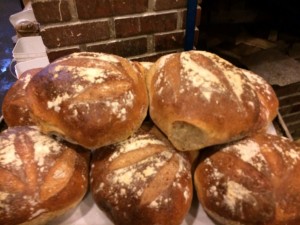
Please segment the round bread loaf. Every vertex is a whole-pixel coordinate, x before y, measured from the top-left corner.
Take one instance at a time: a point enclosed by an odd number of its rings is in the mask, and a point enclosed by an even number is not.
[[[145,62],[147,61],[143,62],[139,62],[144,68],[146,71],[147,73],[153,65],[155,63],[151,62]]]
[[[125,139],[138,129],[146,116],[148,108],[148,103],[147,92],[144,77],[140,72],[129,60],[118,56],[101,53],[82,52],[72,54],[59,59],[46,67],[31,79],[26,89],[28,103],[32,117],[43,133],[59,135],[70,142],[76,143],[88,149],[95,149],[105,145],[111,144]]]
[[[182,153],[185,154],[191,165],[191,171],[193,172],[195,167],[197,164],[200,151],[186,151]],[[174,148],[173,146],[164,134],[154,125],[153,125],[149,131],[149,133],[154,135],[161,140],[164,141],[165,144],[171,146],[169,147]]]
[[[26,71],[20,75],[19,79],[15,82],[7,92],[3,100],[2,109],[3,116],[5,123],[9,126],[13,126],[34,125],[34,123],[30,116],[28,106],[26,101],[26,97],[25,90],[31,78],[43,68],[36,68],[32,69]]]
[[[207,151],[205,156],[196,169],[194,176],[194,182],[199,200],[205,211],[210,216],[220,224],[229,225],[287,225],[295,225],[300,224],[300,178],[298,174],[300,170],[300,144],[279,136],[268,134],[258,134],[224,146],[214,146],[216,152]]]
[[[14,225],[21,224],[32,225],[45,224],[56,217],[65,213],[70,209],[78,205],[83,198],[87,190],[88,182],[88,165],[87,160],[80,156],[76,151],[49,137],[40,133],[36,127],[22,126],[17,126],[6,129],[0,135],[0,224],[7,225]]]
[[[191,205],[193,189],[190,164],[183,154],[179,153],[163,141],[153,135],[139,131],[141,132],[120,143],[104,147],[104,149],[94,151],[91,164],[90,184],[92,195],[99,208],[103,210],[114,223],[118,225],[180,225],[184,219]]]
[[[259,128],[260,101],[255,91],[250,84],[249,80],[240,69],[214,54],[203,51],[187,51],[189,52],[175,53],[166,55],[158,59],[147,74],[146,78],[150,102],[149,112],[154,123],[164,132],[175,147],[179,150],[197,150],[212,145],[224,143],[242,138],[257,130]]]
[[[251,71],[243,69],[243,73],[246,75],[257,94],[261,104],[261,108],[260,113],[261,123],[260,127],[264,130],[266,130],[268,125],[272,122],[277,115],[279,106],[279,101],[274,90],[270,84],[264,79],[260,76]]]

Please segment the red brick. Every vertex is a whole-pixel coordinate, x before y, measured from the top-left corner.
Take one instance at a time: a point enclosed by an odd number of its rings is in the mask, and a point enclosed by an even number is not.
[[[147,38],[145,37],[140,37],[142,38],[137,38],[124,40],[120,40],[104,43],[103,43],[96,45],[88,45],[87,47],[87,51],[99,52],[103,52],[107,53],[114,54],[125,57],[128,57],[143,54],[147,52]]]
[[[116,37],[119,38],[133,36],[140,34],[140,18],[138,17],[129,17],[125,18],[115,19],[115,29]]]
[[[172,12],[172,13],[157,14],[153,14],[145,16],[139,17],[126,17],[115,19],[115,27],[116,37],[126,37],[138,35],[149,34],[153,33],[169,31],[176,30],[177,24],[177,13]]]
[[[45,28],[40,33],[42,37],[44,43],[46,47],[51,48],[55,48],[59,47],[76,45],[81,44],[100,41],[110,39],[110,34],[109,23],[106,19],[105,21],[91,22],[61,26]]]
[[[76,5],[79,19],[90,19],[97,18],[108,17],[113,15],[113,11],[112,6],[110,2],[110,0],[76,0]]]
[[[128,14],[132,14],[146,12],[148,8],[148,0],[86,0],[84,1],[80,0],[76,0],[76,4],[78,13],[78,18],[81,19],[91,19],[107,17],[124,15]]]
[[[47,50],[47,55],[50,62],[52,62],[57,59],[59,58],[75,52],[79,52],[80,50],[79,46],[74,48],[62,49],[51,50]]]
[[[156,11],[165,10],[181,8],[186,8],[187,6],[187,1],[189,0],[157,0],[155,1],[154,10]]]
[[[199,5],[197,8],[197,12],[195,21],[195,25],[196,27],[200,26],[201,15],[202,9]],[[186,22],[187,10],[184,10],[183,13],[183,17],[182,28],[185,28],[186,26]]]
[[[157,52],[169,50],[183,49],[184,48],[185,38],[185,32],[183,29],[182,31],[178,31],[170,33],[155,34],[154,37],[154,41],[155,51]],[[197,46],[198,42],[199,34],[199,30],[197,29],[195,29],[194,38],[194,46]]]
[[[36,20],[41,24],[53,23],[58,22],[63,22],[70,21],[72,17],[70,12],[69,7],[68,1],[51,0],[53,1],[33,2],[32,3],[32,7]]]
[[[177,25],[177,15],[176,11],[171,13],[155,14],[141,17],[140,20],[141,33],[144,34],[154,33],[161,32],[171,31],[176,29]]]
[[[198,46],[199,37],[200,31],[199,33],[199,29],[195,29],[194,38],[194,46]]]
[[[183,49],[184,47],[184,31],[177,31],[177,32],[158,34],[157,33],[154,37],[155,47],[155,51],[160,51],[176,49]]]
[[[113,7],[114,15],[114,16],[130,14],[141,13],[146,12],[148,9],[148,0],[111,0],[111,3]]]

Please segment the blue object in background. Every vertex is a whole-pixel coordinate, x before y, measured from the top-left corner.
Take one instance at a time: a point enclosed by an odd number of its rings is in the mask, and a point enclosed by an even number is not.
[[[187,5],[187,10],[186,27],[185,40],[184,45],[184,49],[185,51],[192,50],[194,46],[195,27],[196,23],[197,6],[198,0],[188,0]]]
[[[2,109],[1,111],[3,99],[7,91],[16,80],[17,79],[10,74],[9,66],[12,59],[12,52],[14,45],[12,38],[16,33],[13,27],[9,21],[9,17],[13,14],[21,11],[22,9],[20,4],[20,0],[0,0],[0,132],[1,130],[1,123]]]

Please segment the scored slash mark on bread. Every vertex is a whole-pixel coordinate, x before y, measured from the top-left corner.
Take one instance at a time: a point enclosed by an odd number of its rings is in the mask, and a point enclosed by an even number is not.
[[[135,131],[139,128],[146,116],[148,108],[148,100],[144,77],[138,69],[127,59],[113,55],[101,53],[73,53],[73,54],[63,57],[50,64],[33,77],[26,89],[27,99],[31,115],[34,121],[40,128],[43,133],[48,134],[55,134],[60,137],[89,149],[94,149],[126,139]]]
[[[176,151],[171,146],[155,136],[149,133],[140,131],[128,139],[115,145],[104,147],[99,151],[94,152],[91,164],[91,190],[96,203],[116,224],[130,224],[134,225],[143,224],[145,225],[158,224],[172,225],[181,223],[190,207],[193,193],[191,171],[191,166],[189,161],[183,154]]]
[[[36,127],[20,126],[16,126],[3,131],[0,135],[0,224],[12,225],[25,223],[34,224],[44,224],[56,217],[65,213],[70,209],[78,205],[81,201],[87,191],[88,183],[88,164],[87,160],[83,158],[73,149],[47,136],[40,133]]]
[[[197,167],[194,176],[194,183],[198,197],[205,211],[214,219],[222,224],[262,224],[271,225],[288,224],[293,225],[299,224],[300,220],[298,213],[300,209],[300,203],[299,199],[300,189],[300,179],[297,175],[300,168],[300,145],[285,138],[279,136],[268,134],[257,134],[236,142],[213,147],[204,153],[203,159]]]
[[[191,205],[192,189],[191,173],[195,170],[198,162],[197,157],[210,146],[239,140],[264,131],[277,114],[278,101],[272,87],[256,74],[236,67],[227,61],[212,53],[201,51],[188,51],[163,56],[154,63],[130,61],[118,56],[101,53],[84,52],[71,54],[54,61],[31,78],[25,79],[22,90],[27,95],[26,102],[31,119],[41,132],[50,136],[54,135],[63,139],[65,144],[71,142],[89,149],[93,156],[90,184],[95,202],[112,220],[115,224],[157,224],[170,225],[181,224]],[[280,177],[283,171],[279,155],[269,157],[253,157],[259,152],[255,142],[248,142],[247,154],[240,151],[233,157],[229,154],[220,152],[222,160],[212,160],[212,150],[208,156],[213,168],[208,169],[205,176],[214,175],[210,182],[203,185],[214,184],[205,190],[213,200],[208,203],[205,209],[208,214],[216,210],[210,206],[215,204],[226,205],[222,218],[227,216],[245,203],[247,211],[243,214],[235,214],[236,221],[246,221],[252,214],[264,219],[274,216],[274,210],[266,199],[272,199],[273,192],[269,190],[272,184],[259,173],[264,166],[264,161],[268,161],[268,166],[274,170],[272,175]],[[72,180],[78,160],[69,148],[60,154],[45,173],[37,195],[41,201],[48,202],[57,198],[57,192],[64,192],[67,185],[69,194],[73,194],[74,187],[82,179]],[[29,178],[25,181],[5,169],[0,168],[0,176],[12,182],[3,184],[0,189],[18,193],[25,190],[33,190],[37,183],[36,172],[54,143],[46,146],[39,144],[36,149],[41,155],[35,164],[32,159],[21,134],[16,147],[28,153],[19,159],[15,156],[14,172],[18,172],[20,163],[26,159],[27,164],[21,174]],[[32,207],[32,217],[44,222],[58,212],[43,208],[37,211]],[[8,201],[10,193],[1,192],[0,203],[12,207]],[[277,218],[290,217],[281,208],[276,209]],[[32,204],[32,199],[26,197],[32,191],[25,194],[24,204]],[[221,202],[211,197],[220,197],[219,190],[224,196]],[[298,181],[290,180],[295,188]],[[3,154],[1,160],[7,160],[7,155]],[[238,181],[240,175],[246,183]],[[253,202],[257,202],[256,207],[250,207]],[[149,117],[145,116],[149,106]],[[252,176],[248,179],[244,172]],[[226,177],[231,178],[222,184]],[[143,131],[135,133],[140,127]],[[298,207],[296,203],[291,212]],[[288,192],[297,192],[297,188]],[[219,215],[213,214],[217,220]],[[83,161],[87,159],[85,153]],[[76,145],[69,144],[71,148]],[[22,128],[25,133],[27,128]],[[293,195],[289,193],[292,200]]]
[[[146,81],[150,99],[149,110],[150,117],[153,121],[167,136],[176,148],[183,151],[198,150],[212,145],[224,143],[240,139],[253,133],[266,128],[276,115],[278,107],[278,101],[274,92],[270,92],[258,95],[260,89],[256,88],[258,82],[249,80],[246,72],[236,67],[227,61],[212,53],[201,51],[187,51],[189,52],[174,53],[160,57],[150,69],[146,76]],[[266,114],[266,104],[273,107]],[[268,98],[271,100],[263,101]]]
[[[3,100],[2,110],[4,119],[7,126],[14,126],[31,125],[35,125],[30,115],[28,105],[26,101],[26,94],[25,90],[29,82],[34,75],[39,72],[43,68],[37,68],[35,69],[31,69],[24,72],[8,91],[5,96]]]

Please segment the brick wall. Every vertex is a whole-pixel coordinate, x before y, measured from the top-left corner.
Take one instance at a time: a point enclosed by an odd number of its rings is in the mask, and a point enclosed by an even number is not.
[[[105,52],[119,55],[128,58],[143,61],[147,60],[152,61],[164,54],[183,50],[184,44],[186,16],[187,10],[187,0],[31,0],[34,13],[37,20],[40,24],[40,34],[47,49],[47,53],[50,61],[67,54],[78,51],[86,51]],[[195,46],[198,39],[199,32],[197,28],[200,23],[201,9],[200,5],[201,1],[198,1],[197,15],[195,31]]]

